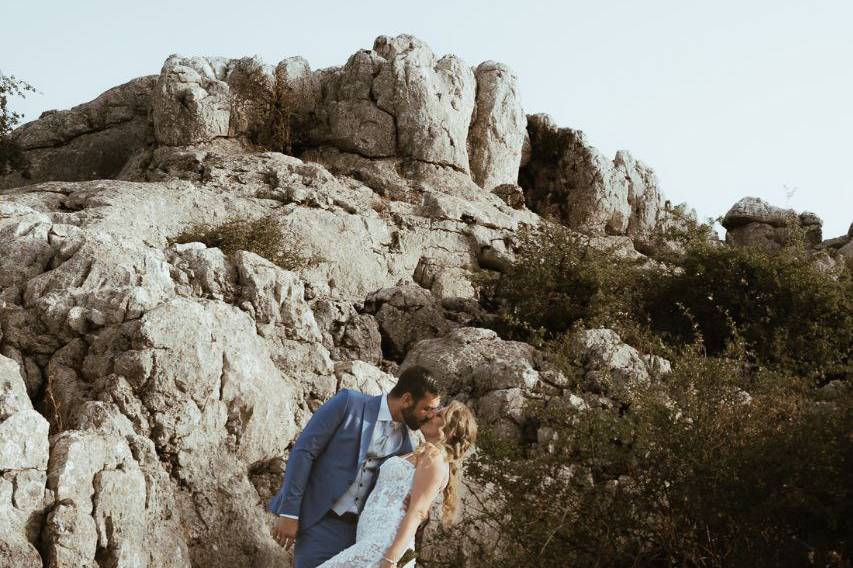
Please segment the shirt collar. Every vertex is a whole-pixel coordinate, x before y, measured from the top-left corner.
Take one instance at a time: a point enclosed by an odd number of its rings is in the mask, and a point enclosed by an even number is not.
[[[387,421],[385,422],[394,421],[388,405],[387,400],[387,394],[383,394],[381,400],[380,407],[377,419],[380,421]]]

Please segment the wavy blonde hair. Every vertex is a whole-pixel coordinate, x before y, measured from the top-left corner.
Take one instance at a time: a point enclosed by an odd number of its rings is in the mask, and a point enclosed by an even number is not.
[[[453,522],[458,504],[458,490],[461,477],[461,466],[464,458],[473,446],[477,436],[477,425],[473,412],[464,404],[455,400],[450,402],[444,415],[445,423],[439,431],[439,439],[434,444],[426,443],[416,450],[416,454],[421,454],[431,448],[436,448],[443,451],[449,464],[450,474],[448,482],[443,492],[442,525],[447,529]]]

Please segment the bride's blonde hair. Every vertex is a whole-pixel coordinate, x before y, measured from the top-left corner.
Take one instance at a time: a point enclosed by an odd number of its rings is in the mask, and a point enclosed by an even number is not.
[[[443,493],[442,524],[447,529],[453,522],[458,504],[458,490],[461,477],[461,469],[462,461],[477,439],[477,426],[473,412],[464,404],[455,400],[450,402],[444,414],[445,422],[439,432],[439,439],[433,444],[427,443],[418,448],[415,454],[420,454],[431,448],[437,448],[443,450],[449,464],[450,474],[448,482]]]

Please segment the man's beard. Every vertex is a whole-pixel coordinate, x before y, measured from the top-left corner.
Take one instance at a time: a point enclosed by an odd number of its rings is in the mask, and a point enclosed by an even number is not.
[[[428,420],[419,421],[414,411],[414,405],[407,408],[402,408],[402,415],[405,423],[408,428],[412,430],[419,430],[422,424]]]

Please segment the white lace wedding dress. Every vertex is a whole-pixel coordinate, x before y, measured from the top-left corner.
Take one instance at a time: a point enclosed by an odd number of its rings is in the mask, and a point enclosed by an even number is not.
[[[357,528],[356,543],[320,565],[318,568],[367,568],[379,566],[384,552],[391,544],[396,536],[398,528],[405,514],[403,503],[406,496],[410,494],[415,467],[409,460],[399,456],[391,456],[382,465],[374,488],[366,500],[364,508],[359,517]],[[412,568],[416,563],[412,560],[406,564],[404,568]],[[413,537],[406,547],[413,549],[415,544]]]

